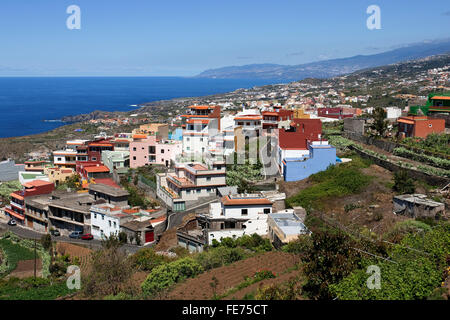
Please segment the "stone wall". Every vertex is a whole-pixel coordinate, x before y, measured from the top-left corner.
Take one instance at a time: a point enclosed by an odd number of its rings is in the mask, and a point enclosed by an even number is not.
[[[422,180],[433,186],[443,187],[449,183],[450,183],[450,178],[441,177],[427,174],[426,173],[409,168],[405,168],[398,165],[389,161],[378,158],[354,147],[350,146],[349,148],[353,150],[363,157],[372,160],[376,164],[390,171],[394,172],[398,171],[403,170],[407,171],[409,176],[414,179],[418,180]]]

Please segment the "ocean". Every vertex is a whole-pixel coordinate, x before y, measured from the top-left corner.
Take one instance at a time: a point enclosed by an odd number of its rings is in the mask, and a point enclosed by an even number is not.
[[[132,106],[148,102],[176,98],[201,96],[232,91],[237,89],[276,83],[270,80],[213,79],[170,77],[24,77],[0,78],[0,138],[21,136],[46,132],[65,124],[58,120],[65,116],[89,113],[95,110],[110,111],[128,111],[138,108]]]

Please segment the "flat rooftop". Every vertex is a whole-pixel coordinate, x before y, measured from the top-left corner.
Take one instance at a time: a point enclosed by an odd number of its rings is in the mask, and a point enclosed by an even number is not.
[[[427,198],[427,196],[423,194],[406,194],[402,195],[398,195],[393,198],[396,199],[404,201],[421,205],[424,205],[432,207],[437,207],[442,206],[445,204],[436,201],[430,200],[432,199]]]
[[[116,197],[129,196],[129,193],[125,190],[107,185],[105,184],[97,183],[95,184],[90,184],[89,186],[89,190],[109,195]]]
[[[307,228],[296,214],[292,213],[271,213],[268,217],[272,218],[276,225],[287,235],[293,235],[307,232],[308,230]]]

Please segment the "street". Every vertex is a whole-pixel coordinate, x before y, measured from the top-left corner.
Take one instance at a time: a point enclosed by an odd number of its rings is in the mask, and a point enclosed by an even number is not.
[[[23,238],[40,240],[43,234],[18,225],[14,226],[7,225],[7,222],[4,222],[4,220],[0,220],[0,231],[4,230],[8,230]],[[64,242],[81,245],[89,248],[90,249],[100,249],[102,246],[100,240],[89,240],[73,239],[66,236],[51,236],[53,241]],[[134,253],[143,248],[135,245],[125,244],[120,247],[128,253]]]

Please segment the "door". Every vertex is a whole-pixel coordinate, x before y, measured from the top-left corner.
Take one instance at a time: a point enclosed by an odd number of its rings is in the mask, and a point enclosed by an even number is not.
[[[145,234],[145,243],[152,242],[154,241],[154,231],[147,231]]]
[[[33,219],[29,217],[27,219],[27,225],[29,228],[33,228]]]

